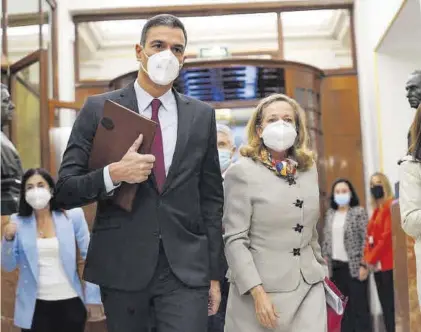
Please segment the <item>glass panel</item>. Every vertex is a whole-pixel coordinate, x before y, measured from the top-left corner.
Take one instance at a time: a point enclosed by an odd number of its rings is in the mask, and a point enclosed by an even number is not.
[[[350,22],[349,10],[312,10],[310,11],[305,11],[285,12],[281,14],[281,18],[283,27],[284,45],[284,56],[286,60],[305,63],[323,69],[347,68],[352,67],[352,50]]]
[[[13,81],[13,100],[16,106],[15,112],[14,131],[14,137],[16,141],[16,146],[20,155],[24,169],[41,166],[40,122],[40,111],[39,86],[40,82],[39,77],[39,63],[35,63],[19,72],[15,77]]]
[[[23,1],[7,0],[8,18],[8,27],[7,32],[8,42],[9,62],[13,63],[31,53],[39,49],[39,24],[40,20],[39,15],[39,5],[38,0],[27,0]],[[43,27],[42,33],[47,34],[48,30],[46,27]]]
[[[260,57],[265,57],[278,50],[277,13],[266,13],[262,14],[253,14],[195,17],[181,17],[187,31],[188,41],[186,52],[186,56],[198,56],[202,54],[213,58],[239,55],[244,56],[253,52]],[[141,32],[146,20],[124,20],[120,21],[108,21],[84,23],[79,25],[80,79],[111,79],[137,69],[139,65],[136,61],[134,53],[134,44],[139,42]]]
[[[174,85],[177,91],[204,101],[225,101],[255,99],[259,99],[272,94],[285,92],[285,85],[284,70],[280,68],[267,68],[252,66],[231,66],[220,68],[193,68],[183,69],[180,74]]]

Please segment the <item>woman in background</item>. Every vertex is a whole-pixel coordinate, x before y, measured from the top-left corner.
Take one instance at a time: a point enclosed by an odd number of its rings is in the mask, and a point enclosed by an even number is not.
[[[14,321],[16,326],[21,327],[22,331],[37,332],[83,332],[85,325],[87,314],[83,301],[89,302],[87,306],[91,319],[100,319],[104,318],[100,297],[99,287],[87,282],[84,291],[77,269],[77,249],[85,260],[90,238],[88,227],[82,209],[75,209],[64,212],[58,208],[54,198],[55,184],[49,173],[42,169],[30,169],[23,175],[20,194],[19,213],[11,216],[10,222],[5,228],[2,244],[2,266],[7,272],[19,268],[19,278],[17,288]]]
[[[374,273],[376,285],[382,309],[387,332],[395,332],[394,286],[393,283],[393,255],[391,225],[391,204],[393,200],[393,195],[390,183],[387,177],[382,173],[379,172],[372,175],[370,182],[371,202],[374,210],[367,227],[367,237],[364,257],[365,261]]]
[[[411,141],[408,155],[402,161],[400,165],[400,196],[399,200],[400,204],[401,217],[402,227],[407,234],[415,239],[414,251],[415,251],[417,266],[417,282],[419,303],[421,304],[421,104],[417,110],[411,129]]]
[[[341,332],[368,332],[372,331],[370,313],[368,299],[368,280],[367,282],[368,271],[367,266],[362,262],[365,244],[368,217],[364,208],[360,206],[358,197],[352,184],[347,179],[338,179],[332,186],[330,201],[330,208],[327,212],[325,220],[323,249],[322,251],[328,262],[331,270],[331,279],[343,294],[349,298],[348,304],[343,318]]]
[[[327,327],[326,301],[323,280],[328,275],[327,266],[321,254],[316,227],[319,216],[319,193],[317,169],[312,152],[307,149],[308,138],[304,112],[295,100],[281,94],[277,94],[266,98],[260,102],[248,123],[248,145],[243,147],[240,151],[243,157],[230,167],[225,178],[225,201],[223,223],[225,227],[225,248],[229,269],[230,288],[227,307],[225,332],[265,332],[269,329],[279,332],[304,331],[325,332]]]

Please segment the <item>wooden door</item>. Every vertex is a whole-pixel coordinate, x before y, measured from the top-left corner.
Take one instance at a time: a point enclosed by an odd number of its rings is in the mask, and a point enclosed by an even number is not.
[[[324,147],[324,165],[326,172],[326,180],[328,188],[328,195],[330,195],[330,188],[333,182],[338,178],[348,178],[354,186],[359,197],[361,206],[365,206],[365,188],[363,162],[362,143],[360,121],[358,83],[357,75],[344,75],[340,76],[323,77],[321,85],[322,127],[323,131]]]

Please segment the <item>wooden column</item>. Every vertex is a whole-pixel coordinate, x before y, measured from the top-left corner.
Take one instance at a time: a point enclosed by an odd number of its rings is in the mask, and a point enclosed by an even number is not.
[[[400,210],[398,200],[392,204],[392,230],[394,261],[394,280],[395,302],[396,332],[415,332],[420,331],[421,323],[421,316],[420,307],[418,303],[416,273],[416,264],[414,250],[414,240],[405,234],[401,226]]]

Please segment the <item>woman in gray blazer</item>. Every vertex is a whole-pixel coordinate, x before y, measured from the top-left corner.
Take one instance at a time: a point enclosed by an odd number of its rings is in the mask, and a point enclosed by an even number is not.
[[[359,199],[351,182],[345,179],[337,179],[332,186],[330,202],[330,208],[327,212],[325,220],[324,233],[324,239],[322,248],[322,252],[329,264],[332,280],[344,295],[348,297],[349,299],[342,322],[341,332],[372,332],[371,321],[368,299],[368,270],[366,265],[363,261],[363,256],[366,239],[368,217],[364,208],[359,205]]]
[[[325,332],[327,328],[326,315],[326,300],[322,280],[328,275],[327,266],[321,254],[316,227],[319,216],[319,192],[317,171],[313,153],[307,148],[308,138],[304,112],[297,102],[281,93],[263,99],[257,107],[248,124],[248,145],[243,147],[240,151],[242,158],[228,170],[225,179],[224,235],[226,256],[229,268],[228,276],[231,283],[227,307],[225,332],[266,332],[268,328],[278,332],[304,331]]]

